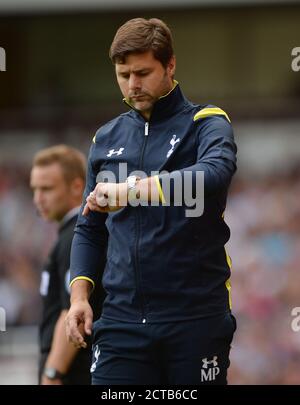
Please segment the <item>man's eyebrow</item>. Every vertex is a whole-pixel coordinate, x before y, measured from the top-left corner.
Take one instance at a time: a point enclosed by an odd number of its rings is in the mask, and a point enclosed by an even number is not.
[[[151,68],[145,67],[146,68],[135,69],[134,68],[131,72],[136,73],[140,73],[147,72],[151,71]],[[118,74],[128,74],[130,73],[130,70],[129,69],[127,70],[123,69],[125,70],[120,69],[119,71],[118,69]]]
[[[148,67],[143,67],[145,68],[135,69],[132,71],[135,73],[144,72],[149,71],[152,69]]]

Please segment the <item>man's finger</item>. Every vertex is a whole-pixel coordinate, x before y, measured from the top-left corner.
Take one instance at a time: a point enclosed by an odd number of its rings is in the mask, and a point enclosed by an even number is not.
[[[86,203],[83,210],[82,215],[84,216],[88,214],[90,210],[88,204],[89,203]]]
[[[105,195],[101,195],[103,196],[97,197],[96,202],[97,202],[97,206],[101,208],[102,209],[109,207],[109,204],[108,199]]]
[[[83,337],[79,331],[77,321],[74,319],[69,319],[68,326],[68,333],[69,341],[70,341],[76,345],[79,345],[80,347],[84,347],[82,346],[85,342]]]

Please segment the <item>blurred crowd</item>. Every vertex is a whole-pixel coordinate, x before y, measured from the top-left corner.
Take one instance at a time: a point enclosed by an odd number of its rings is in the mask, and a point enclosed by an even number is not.
[[[38,217],[32,202],[32,195],[29,185],[30,166],[19,165],[15,161],[13,165],[0,165],[0,172],[0,288],[0,306],[6,310],[6,325],[19,325],[36,324],[39,320],[41,309],[41,301],[39,293],[40,274],[44,263],[55,236],[55,225],[47,223]]]
[[[268,177],[257,179],[244,179],[236,177],[233,183],[224,218],[232,230],[231,240],[226,247],[233,263],[231,282],[232,290],[233,311],[237,319],[238,327],[233,343],[229,376],[229,384],[300,384],[300,332],[293,331],[291,325],[293,318],[291,314],[292,308],[300,306],[300,170],[296,169],[279,177]],[[45,222],[37,216],[32,203],[32,196],[29,186],[29,177],[30,167],[14,165],[0,166],[0,305],[6,309],[7,325],[25,325],[38,323],[40,314],[39,280],[43,264],[55,237],[56,226]]]
[[[231,229],[232,235],[227,247],[233,263],[232,274],[232,290],[233,310],[238,322],[238,329],[233,342],[229,380],[231,384],[300,384],[300,332],[294,332],[291,326],[293,318],[291,313],[293,308],[300,306],[300,168],[278,177],[267,177],[263,179],[235,179],[231,192],[225,218]]]

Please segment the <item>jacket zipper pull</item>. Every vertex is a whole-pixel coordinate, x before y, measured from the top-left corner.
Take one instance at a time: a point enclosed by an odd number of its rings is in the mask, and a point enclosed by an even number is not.
[[[144,135],[147,136],[148,136],[149,132],[149,124],[147,121],[145,124],[145,131]]]

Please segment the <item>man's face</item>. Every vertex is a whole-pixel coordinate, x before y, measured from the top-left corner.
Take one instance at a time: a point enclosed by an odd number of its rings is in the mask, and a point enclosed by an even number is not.
[[[31,172],[30,185],[33,191],[33,201],[38,211],[43,218],[50,221],[60,221],[71,208],[71,197],[70,188],[64,179],[62,169],[59,163],[53,163],[46,166],[34,166]]]
[[[149,119],[154,103],[162,96],[169,92],[173,86],[173,78],[175,71],[175,57],[172,58],[166,68],[161,63],[161,62],[154,58],[152,51],[140,54],[129,54],[126,58],[124,63],[118,63],[115,65],[117,80],[120,88],[123,95],[135,109],[139,110],[143,114],[145,118]]]

